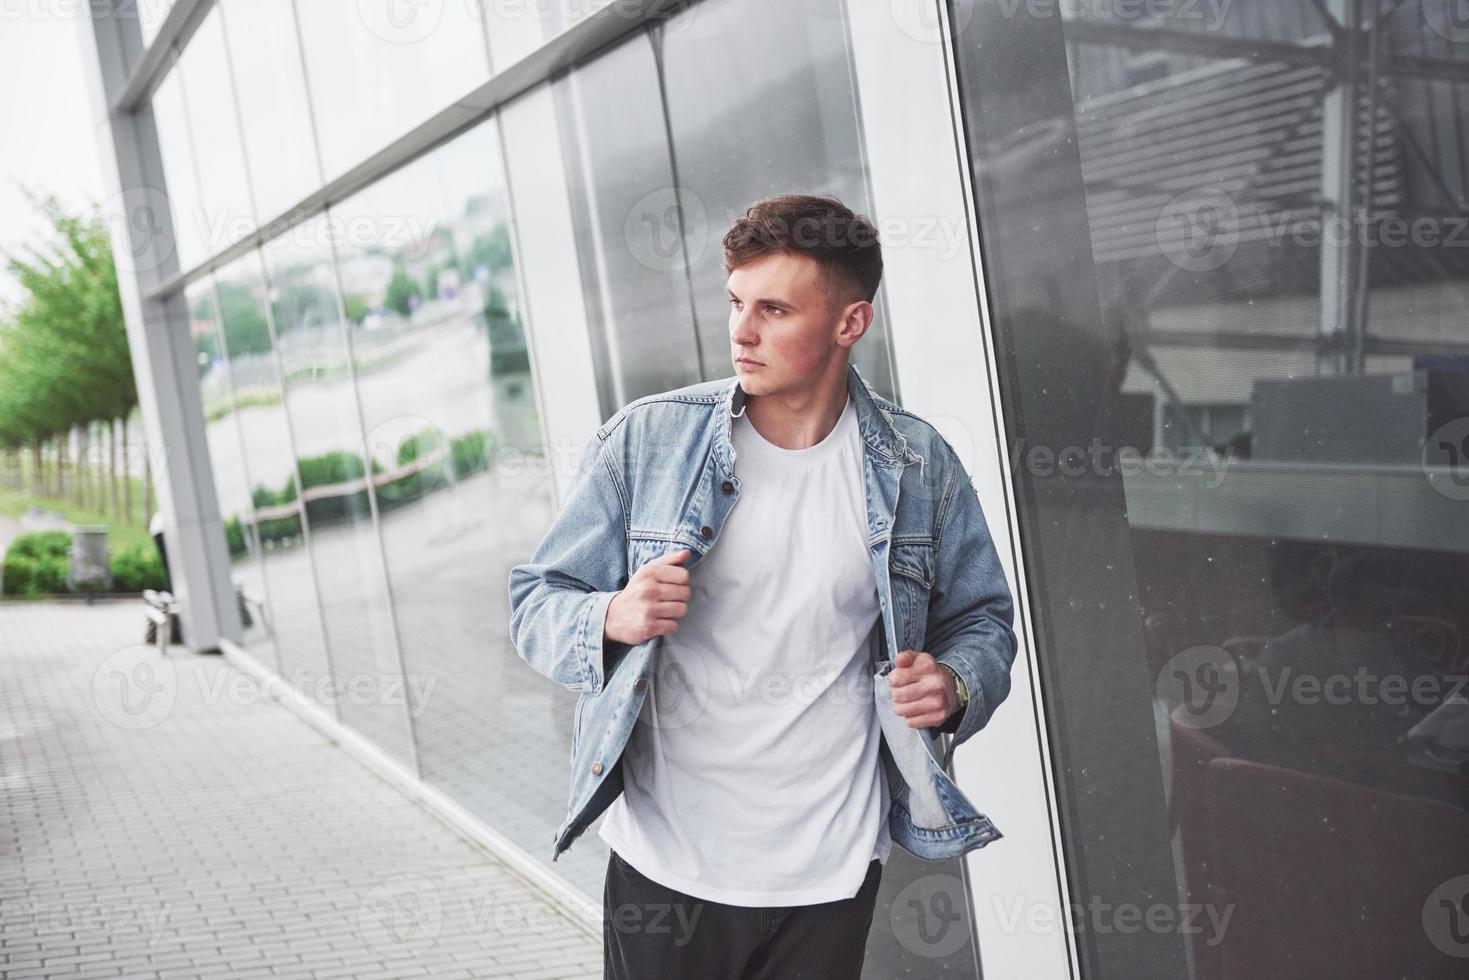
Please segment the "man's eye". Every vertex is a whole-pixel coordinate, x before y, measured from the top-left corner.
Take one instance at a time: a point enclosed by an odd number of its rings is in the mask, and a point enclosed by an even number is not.
[[[780,308],[775,306],[767,305],[766,308],[767,312],[777,314],[783,312]]]
[[[740,301],[736,299],[732,298],[730,300],[730,304],[736,308],[740,307]]]

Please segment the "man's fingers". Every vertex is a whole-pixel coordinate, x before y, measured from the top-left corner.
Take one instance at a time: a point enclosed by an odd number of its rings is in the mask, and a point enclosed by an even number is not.
[[[652,604],[649,608],[650,613],[657,619],[674,619],[683,617],[687,611],[687,603],[680,601],[660,601]]]
[[[690,549],[685,548],[669,551],[652,559],[652,562],[664,564],[678,564],[685,560],[690,554]]]

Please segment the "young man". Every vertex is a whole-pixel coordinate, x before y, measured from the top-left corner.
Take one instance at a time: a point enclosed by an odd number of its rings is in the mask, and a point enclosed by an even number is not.
[[[927,422],[874,394],[848,360],[870,324],[883,262],[874,227],[833,198],[787,196],[754,204],[724,237],[733,377],[637,399],[604,423],[591,440],[560,514],[532,559],[510,573],[511,633],[520,656],[541,673],[580,695],[573,725],[571,807],[555,838],[553,860],[604,811],[600,835],[612,848],[605,887],[604,950],[608,977],[858,978],[882,870],[894,841],[923,859],[953,858],[1001,836],[948,777],[939,732],[953,734],[949,751],[981,729],[1007,693],[1015,648],[1011,597],[971,481],[953,450]]]

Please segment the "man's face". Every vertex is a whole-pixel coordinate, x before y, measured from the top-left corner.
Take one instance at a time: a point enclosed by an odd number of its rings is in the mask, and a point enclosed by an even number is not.
[[[871,319],[871,305],[861,300],[844,304],[828,295],[819,263],[807,256],[779,251],[770,253],[732,271],[727,280],[730,315],[731,358],[741,387],[752,397],[806,388],[830,370],[834,359],[845,363],[844,352],[862,335]]]

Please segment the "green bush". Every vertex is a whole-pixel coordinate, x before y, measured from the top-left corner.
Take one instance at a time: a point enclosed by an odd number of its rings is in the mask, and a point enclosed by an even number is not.
[[[3,580],[0,584],[0,594],[20,596],[45,595],[66,592],[66,575],[71,536],[68,531],[45,531],[22,535],[13,541],[5,554]]]
[[[146,589],[163,590],[166,586],[163,564],[153,543],[140,543],[111,556],[111,570],[114,581],[113,592],[139,593]]]
[[[68,593],[66,579],[72,535],[65,531],[47,531],[23,535],[12,542],[5,556],[3,582],[0,589],[6,596],[42,596]],[[110,555],[110,566],[113,579],[112,592],[134,593],[149,589],[162,589],[166,586],[163,564],[151,539]]]
[[[71,544],[71,532],[62,530],[35,532],[22,535],[12,542],[7,552],[7,560],[12,556],[18,555],[32,558],[55,557],[65,557],[69,552]]]

